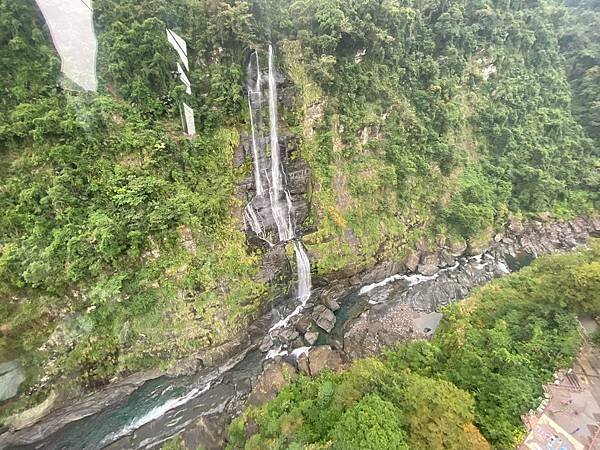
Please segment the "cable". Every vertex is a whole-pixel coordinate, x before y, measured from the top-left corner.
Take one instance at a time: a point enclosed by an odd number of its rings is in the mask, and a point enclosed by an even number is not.
[[[87,3],[86,4],[84,0],[80,0],[81,3],[87,7],[85,8],[88,8],[93,14],[93,10]]]
[[[177,46],[187,58],[187,51],[186,51],[180,46],[178,41],[175,37],[174,33],[169,29],[167,29],[167,31],[173,38],[173,40]]]

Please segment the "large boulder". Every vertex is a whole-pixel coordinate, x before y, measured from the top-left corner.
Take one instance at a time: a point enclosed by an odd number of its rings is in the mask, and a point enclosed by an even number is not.
[[[328,333],[334,328],[336,322],[336,318],[333,312],[329,309],[323,305],[317,305],[314,309],[312,315],[313,319],[317,325]]]
[[[467,245],[465,241],[461,240],[456,240],[451,243],[450,246],[449,251],[450,249],[450,254],[455,257],[459,257],[463,255],[466,251],[467,249]]]
[[[315,331],[310,331],[306,333],[305,332],[304,338],[308,344],[310,346],[314,345],[317,341],[319,337],[319,332]]]
[[[312,323],[310,316],[306,315],[299,315],[297,320],[293,321],[295,328],[298,332],[303,333],[307,332],[311,327]]]
[[[272,363],[267,365],[256,381],[248,398],[248,403],[252,405],[259,405],[274,398],[277,393],[283,386],[296,377],[297,372],[294,366],[287,362],[282,361],[277,363]]]
[[[299,355],[297,362],[298,369],[300,373],[306,375],[310,375],[310,370],[309,363],[308,352]]]
[[[435,253],[431,253],[431,254],[424,255],[421,259],[421,263],[424,265],[439,266],[440,262],[440,260],[439,256]]]
[[[454,258],[450,252],[444,249],[440,251],[440,266],[450,266],[454,264],[455,263],[455,259]]]
[[[420,264],[418,267],[418,272],[426,276],[431,276],[438,272],[439,268],[437,265],[429,264]]]
[[[516,235],[521,235],[525,230],[525,228],[522,222],[522,221],[517,218],[512,218],[509,223],[508,228],[508,230]]]
[[[315,376],[323,370],[326,369],[337,370],[341,368],[343,364],[343,361],[340,352],[332,349],[329,345],[324,345],[311,348],[308,353],[308,368],[311,376]]]
[[[321,302],[324,306],[333,311],[337,311],[340,307],[339,303],[333,298],[325,296],[321,296]]]
[[[409,250],[406,255],[403,262],[406,267],[409,271],[414,272],[416,271],[420,260],[420,254],[411,250]]]

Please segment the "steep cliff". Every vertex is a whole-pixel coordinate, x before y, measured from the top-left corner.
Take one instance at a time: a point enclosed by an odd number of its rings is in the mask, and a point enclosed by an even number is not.
[[[592,212],[598,207],[598,145],[594,75],[598,65],[597,44],[567,30],[580,17],[599,13],[593,1],[573,7],[554,2],[420,1],[283,1],[94,0],[93,15],[98,44],[98,93],[83,92],[60,80],[60,60],[35,1],[2,1],[0,5],[0,362],[19,360],[27,375],[17,398],[3,404],[4,416],[46,399],[59,384],[64,399],[98,388],[123,375],[148,368],[165,367],[198,350],[222,344],[238,334],[277,297],[293,291],[295,272],[292,243],[271,247],[244,223],[244,206],[255,195],[246,68],[253,51],[266,55],[269,42],[274,46],[278,76],[279,142],[298,235],[303,237],[317,288],[335,280],[353,278],[375,266],[395,273],[403,264],[440,265],[428,256],[438,249],[478,249],[514,218],[546,213],[563,220]],[[188,42],[192,96],[188,97],[176,76],[177,56],[166,40],[165,28],[173,29]],[[183,134],[179,106],[183,99],[195,110],[197,136],[191,139]],[[581,25],[594,28],[588,17]]]

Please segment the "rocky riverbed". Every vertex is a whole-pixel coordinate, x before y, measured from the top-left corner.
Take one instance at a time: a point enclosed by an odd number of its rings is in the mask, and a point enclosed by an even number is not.
[[[94,449],[155,448],[175,433],[181,433],[191,449],[201,444],[209,450],[224,446],[226,424],[248,404],[258,404],[272,397],[282,385],[299,373],[315,375],[325,368],[338,369],[354,359],[377,353],[396,342],[430,337],[441,317],[440,311],[445,305],[463,298],[475,287],[519,268],[542,254],[571,250],[585,243],[589,235],[600,236],[600,219],[583,218],[558,223],[542,217],[527,223],[514,220],[487,245],[478,248],[441,246],[432,251],[414,249],[402,262],[382,263],[368,270],[325,283],[315,290],[306,307],[285,326],[267,332],[272,325],[295,308],[293,299],[282,299],[253,324],[246,334],[227,346],[185,360],[171,377],[154,373],[146,378],[133,377],[73,405],[51,412],[35,423],[13,428],[0,435],[0,448],[69,448]]]

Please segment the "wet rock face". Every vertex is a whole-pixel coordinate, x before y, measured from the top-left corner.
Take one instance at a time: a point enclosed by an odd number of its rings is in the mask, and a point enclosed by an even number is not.
[[[288,279],[292,276],[292,271],[288,257],[283,246],[277,246],[270,249],[264,255],[262,262],[262,266],[256,281],[262,281],[268,283],[277,283],[284,279]],[[260,241],[255,244],[260,245],[264,244],[264,241]],[[258,239],[254,234],[254,239],[258,240]]]
[[[281,123],[277,125],[281,167],[283,174],[285,187],[290,196],[292,222],[298,236],[307,231],[300,228],[309,215],[309,204],[307,200],[311,187],[311,176],[309,167],[299,154],[299,140],[297,136],[285,130],[285,124]],[[245,162],[252,166],[255,165],[253,159],[257,157],[264,190],[268,190],[271,182],[271,171],[269,117],[267,110],[268,90],[267,75],[263,68],[260,87],[263,96],[250,95],[254,121],[254,139],[257,155],[254,155],[252,134],[249,129],[241,135],[241,144],[234,154],[233,162],[235,167],[241,167]],[[238,187],[238,194],[245,204],[251,202],[261,226],[270,236],[268,240],[274,244],[278,242],[277,228],[271,212],[268,192],[257,198],[254,174],[253,170],[247,177]],[[280,114],[279,121],[285,116],[284,112],[296,108],[296,89],[291,80],[283,71],[276,69],[274,75],[278,95],[277,102]],[[250,245],[268,248],[268,244],[260,239],[247,223],[245,227]],[[250,86],[256,86],[257,70],[251,70],[249,65],[248,80]]]
[[[281,240],[271,206],[272,198],[269,190],[272,183],[270,130],[269,117],[267,105],[268,93],[267,78],[263,68],[262,82],[259,88],[262,92],[262,96],[254,94],[249,96],[254,127],[241,135],[241,144],[234,154],[233,163],[236,168],[246,164],[252,168],[246,179],[236,187],[236,194],[245,206],[243,211],[231,211],[243,217],[243,228],[246,234],[249,247],[262,249],[262,262],[257,281],[271,284],[279,289],[286,288],[291,279],[292,271],[283,245],[279,245]],[[284,123],[278,123],[278,142],[282,183],[286,194],[276,201],[286,205],[284,214],[288,214],[293,231],[293,236],[299,237],[312,231],[302,226],[309,215],[309,201],[311,186],[311,175],[309,167],[299,154],[299,140],[297,136],[287,131]],[[276,71],[275,75],[278,97],[277,102],[281,113],[295,107],[295,88],[284,72]],[[249,85],[256,86],[256,70],[248,70]],[[279,119],[283,118],[286,114],[280,114]],[[254,177],[261,178],[258,182]]]
[[[292,221],[297,231],[302,232],[302,224],[308,216],[309,212],[308,196],[311,190],[311,172],[307,164],[298,154],[298,137],[289,133],[280,133],[279,138],[279,143],[282,164],[285,174],[286,187],[290,194],[292,206]],[[239,186],[239,194],[244,203],[252,202],[262,227],[273,234],[273,242],[276,242],[277,228],[270,207],[270,200],[268,194],[261,197],[255,197],[256,190],[254,177],[252,172]],[[238,159],[242,162],[241,155],[252,165],[252,153],[251,140],[250,136],[242,136],[242,143],[240,148],[236,153]],[[246,226],[246,233],[251,244],[258,246],[265,246],[265,242],[259,239],[250,228]],[[268,168],[266,183],[270,177],[271,159],[267,156],[259,156],[264,160],[260,166]],[[268,148],[268,136],[257,139],[259,145],[263,148]]]
[[[199,417],[195,423],[195,427],[192,430],[181,433],[187,448],[202,448],[208,450],[220,450],[226,446],[226,438],[229,421],[226,415],[214,415]]]

